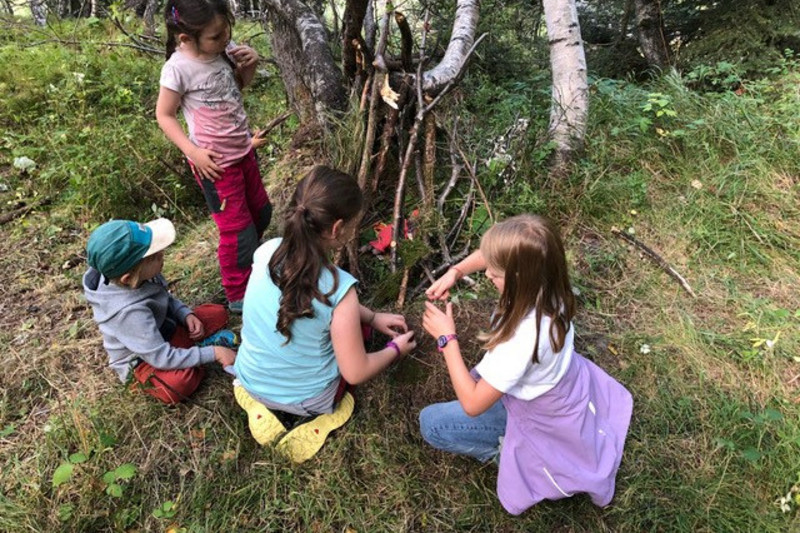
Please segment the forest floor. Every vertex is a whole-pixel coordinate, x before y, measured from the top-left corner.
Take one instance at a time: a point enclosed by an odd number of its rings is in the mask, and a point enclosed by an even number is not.
[[[216,256],[216,231],[190,178],[166,171],[162,158],[179,167],[181,158],[165,142],[152,117],[159,63],[126,50],[86,47],[77,51],[57,45],[19,48],[14,43],[0,46],[0,59],[10,66],[0,73],[0,203],[2,214],[49,196],[53,202],[0,225],[0,344],[7,354],[0,370],[0,531],[559,531],[800,531],[799,500],[780,501],[800,494],[800,202],[800,66],[795,61],[773,79],[748,85],[747,92],[699,93],[672,74],[642,87],[620,80],[594,79],[586,152],[563,180],[554,182],[532,165],[506,183],[486,164],[478,172],[496,213],[528,211],[548,214],[561,224],[579,304],[576,326],[577,348],[633,392],[634,411],[612,506],[599,510],[583,495],[538,505],[516,518],[501,508],[495,493],[497,467],[433,451],[419,436],[418,413],[428,403],[454,399],[447,372],[431,341],[419,327],[424,298],[411,297],[402,310],[420,337],[417,351],[356,391],[356,412],[311,461],[295,467],[270,447],[259,447],[248,433],[246,414],[235,404],[229,376],[214,364],[192,401],[168,408],[122,386],[108,367],[102,341],[81,290],[87,235],[111,213],[165,214],[175,221],[179,239],[166,253],[165,274],[188,305],[222,301]],[[476,75],[460,109],[463,130],[498,123],[496,136],[530,109],[526,98],[510,98],[518,89],[548,95],[547,87],[483,86]],[[460,285],[453,295],[463,350],[472,364],[481,357],[475,334],[486,326],[496,293],[481,275],[474,286]],[[281,139],[261,151],[264,178],[276,206],[284,206],[293,174],[277,164],[288,150]],[[265,76],[249,95],[248,113],[263,123],[284,111],[277,82]],[[380,309],[393,309],[380,284],[390,278],[384,261],[367,255],[361,300]],[[637,247],[617,236],[618,229],[650,247],[689,282],[694,297]],[[13,167],[13,158],[25,155],[39,165],[28,175]],[[515,161],[521,166],[533,158],[524,150]],[[674,111],[675,115],[658,115],[652,107]]]

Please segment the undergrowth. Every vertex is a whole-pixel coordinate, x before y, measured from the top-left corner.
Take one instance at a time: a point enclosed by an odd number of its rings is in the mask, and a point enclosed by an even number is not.
[[[701,91],[692,80],[671,74],[644,86],[610,79],[594,79],[586,151],[564,181],[547,179],[548,144],[542,140],[550,102],[547,76],[531,69],[523,80],[502,79],[491,69],[476,69],[452,98],[459,106],[437,110],[442,129],[451,128],[458,113],[460,138],[487,196],[467,219],[465,234],[476,244],[491,211],[496,218],[523,211],[543,212],[562,223],[580,307],[576,323],[577,347],[627,386],[635,398],[634,414],[612,506],[598,510],[583,496],[538,505],[518,518],[505,514],[495,496],[496,469],[426,448],[418,432],[417,414],[429,402],[453,399],[447,374],[430,341],[423,338],[416,353],[357,391],[358,408],[351,422],[330,438],[318,457],[296,468],[249,437],[246,415],[234,404],[227,376],[213,366],[193,402],[169,409],[121,387],[107,367],[102,343],[79,287],[88,230],[109,216],[149,217],[160,213],[174,218],[180,238],[167,254],[165,273],[190,305],[221,298],[215,256],[216,232],[202,212],[200,194],[156,125],[152,114],[161,59],[100,43],[117,36],[101,22],[77,32],[88,44],[25,46],[22,33],[2,40],[0,83],[2,138],[0,149],[0,199],[5,210],[38,197],[51,196],[53,204],[4,226],[0,263],[5,310],[0,321],[0,344],[6,347],[7,363],[0,372],[0,456],[3,464],[0,527],[3,531],[237,530],[260,531],[790,531],[800,527],[796,496],[800,482],[799,273],[800,71],[791,61],[779,63],[769,79],[742,79],[743,90]],[[457,290],[456,320],[472,333],[485,326],[493,303],[488,284],[478,278],[478,285]],[[266,71],[245,101],[252,123],[264,123],[284,108],[274,73]],[[611,232],[626,231],[656,252],[687,279],[697,296],[691,297],[655,263]],[[388,308],[393,298],[373,295],[390,276],[386,262],[377,257],[365,262],[363,297]],[[351,166],[358,156],[346,142],[333,140],[332,159]],[[278,133],[272,146],[261,152],[261,167],[270,168],[286,142]],[[403,309],[419,333],[421,298],[412,299]],[[464,351],[473,364],[481,355],[474,335],[464,335]],[[451,217],[468,183],[463,179],[444,209]],[[24,172],[13,165],[25,156],[37,165]],[[450,169],[442,165],[436,179],[446,179]],[[442,132],[440,147],[445,154],[449,139]],[[254,44],[266,56],[266,41]]]

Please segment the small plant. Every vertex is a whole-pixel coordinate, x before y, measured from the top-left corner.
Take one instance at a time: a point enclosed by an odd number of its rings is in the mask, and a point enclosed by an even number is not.
[[[155,518],[162,519],[170,519],[174,517],[177,513],[177,503],[169,500],[164,502],[151,513]]]
[[[122,482],[130,480],[136,475],[137,471],[136,466],[130,463],[125,463],[113,470],[107,471],[102,477],[102,481],[107,484],[106,493],[110,496],[117,498],[122,497],[124,484]]]
[[[739,68],[732,63],[725,61],[721,61],[713,65],[700,65],[691,70],[685,77],[686,85],[690,88],[707,92],[714,92],[735,91],[739,89],[743,86],[743,81],[739,73]]]

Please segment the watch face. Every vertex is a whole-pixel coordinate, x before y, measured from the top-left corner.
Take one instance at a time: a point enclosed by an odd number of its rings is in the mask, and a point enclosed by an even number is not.
[[[442,335],[444,336],[439,336],[437,340],[437,344],[439,348],[442,348],[446,346],[448,342],[448,340],[447,336]]]

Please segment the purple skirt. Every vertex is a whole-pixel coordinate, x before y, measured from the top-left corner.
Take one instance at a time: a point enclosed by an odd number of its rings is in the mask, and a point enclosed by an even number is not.
[[[611,503],[615,489],[615,477],[620,464],[633,406],[632,396],[625,388],[596,365],[575,352],[566,374],[554,388],[537,398],[527,401],[504,395],[502,401],[508,413],[506,429],[500,456],[497,490],[500,501],[508,512],[517,515],[544,499],[554,500],[571,496],[576,493],[588,493],[593,503],[602,507]]]

